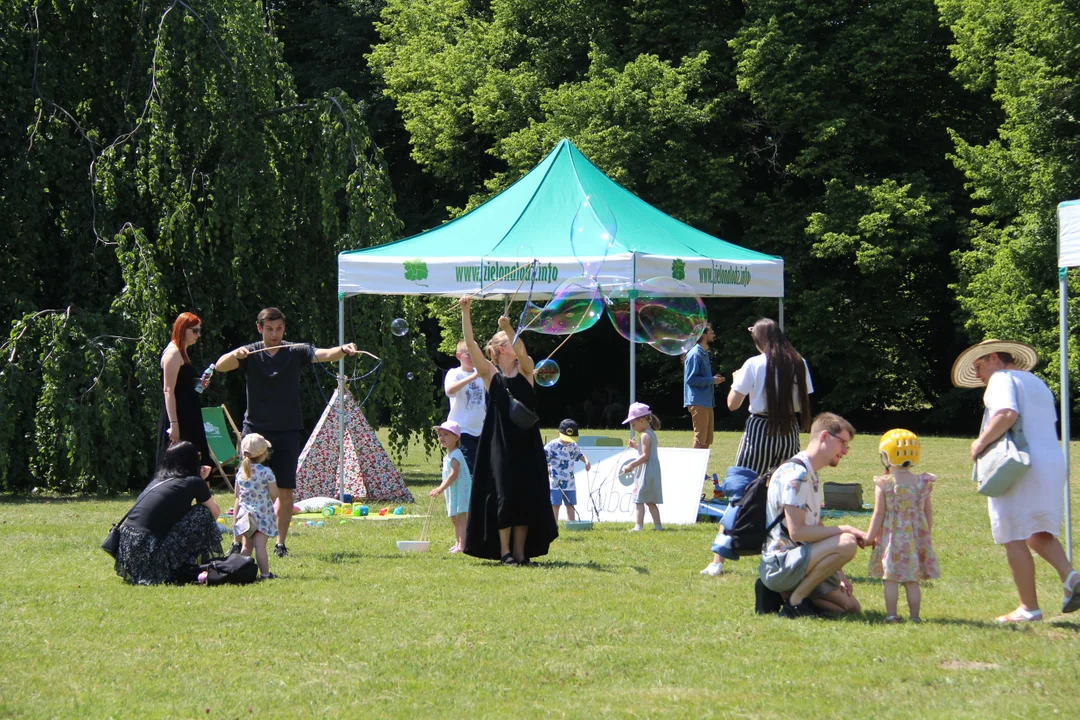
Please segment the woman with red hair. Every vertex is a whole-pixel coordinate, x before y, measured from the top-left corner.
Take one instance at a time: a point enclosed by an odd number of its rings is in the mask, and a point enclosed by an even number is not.
[[[200,453],[202,465],[210,465],[211,459],[203,425],[199,396],[195,389],[199,378],[191,363],[187,350],[199,339],[202,329],[200,318],[193,313],[184,312],[177,317],[173,326],[171,340],[162,354],[160,363],[163,373],[164,406],[159,423],[157,456],[159,465],[168,447],[182,440],[191,442]]]

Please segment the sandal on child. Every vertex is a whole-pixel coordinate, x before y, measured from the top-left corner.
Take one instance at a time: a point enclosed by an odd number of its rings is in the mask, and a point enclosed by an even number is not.
[[[506,565],[516,565],[519,563],[515,559],[511,553],[506,553],[501,557],[500,562]]]
[[[887,615],[885,618],[885,622],[889,624],[896,624],[902,622],[901,618],[896,615]]]
[[[1065,590],[1062,611],[1064,613],[1070,613],[1080,609],[1080,573],[1074,570],[1065,581],[1064,586]]]
[[[1000,616],[995,620],[1000,624],[1005,624],[1042,621],[1042,614],[1041,610],[1027,610],[1019,606],[1017,609],[1006,615]]]

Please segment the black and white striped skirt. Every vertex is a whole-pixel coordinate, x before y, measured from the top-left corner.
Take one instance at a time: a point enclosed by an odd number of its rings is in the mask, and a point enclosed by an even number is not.
[[[752,414],[748,417],[734,465],[752,469],[755,473],[759,475],[791,458],[799,452],[799,427],[797,419],[793,419],[790,429],[786,433],[779,435],[770,435],[768,431],[768,417],[764,415]]]

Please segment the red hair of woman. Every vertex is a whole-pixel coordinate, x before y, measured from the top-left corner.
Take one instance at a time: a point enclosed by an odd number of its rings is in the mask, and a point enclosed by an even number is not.
[[[190,364],[190,360],[184,342],[185,334],[188,329],[201,325],[201,319],[193,313],[189,312],[182,312],[176,319],[172,328],[171,341],[179,350],[183,359],[185,364]]]

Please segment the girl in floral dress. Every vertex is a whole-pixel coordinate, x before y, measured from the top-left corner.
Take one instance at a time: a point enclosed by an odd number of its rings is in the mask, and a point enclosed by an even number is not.
[[[898,429],[885,432],[879,443],[879,452],[887,473],[875,478],[875,503],[867,540],[874,544],[869,570],[869,576],[883,579],[887,623],[899,622],[897,611],[899,583],[904,585],[911,621],[920,622],[921,591],[919,581],[939,578],[940,574],[937,558],[931,542],[932,514],[931,491],[936,477],[929,473],[915,474],[911,470],[920,460],[920,445],[918,437],[910,431]]]
[[[260,434],[250,433],[241,440],[243,459],[236,477],[236,489],[238,498],[234,529],[235,536],[242,538],[242,554],[251,557],[253,550],[261,573],[261,579],[271,579],[275,577],[269,570],[267,539],[278,535],[274,501],[279,497],[274,472],[263,464],[267,459],[272,445]]]

